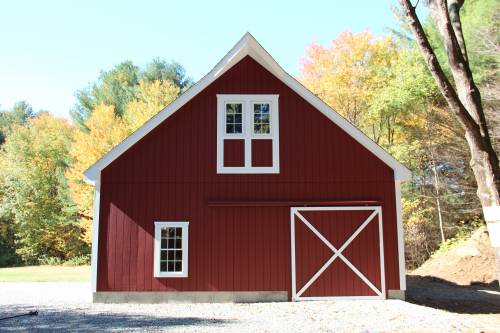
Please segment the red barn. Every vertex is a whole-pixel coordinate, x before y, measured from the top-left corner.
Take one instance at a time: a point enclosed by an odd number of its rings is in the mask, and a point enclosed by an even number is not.
[[[92,273],[94,302],[203,302],[232,301],[236,302],[302,300],[344,298],[404,298],[405,278],[400,190],[400,182],[410,178],[411,172],[283,70],[250,34],[246,34],[207,75],[86,171],[85,179],[95,185]]]

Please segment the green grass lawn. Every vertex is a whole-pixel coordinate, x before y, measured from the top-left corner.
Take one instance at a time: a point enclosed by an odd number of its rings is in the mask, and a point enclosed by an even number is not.
[[[30,266],[6,268],[0,268],[0,282],[90,282],[90,266],[52,266],[44,265],[42,266]]]

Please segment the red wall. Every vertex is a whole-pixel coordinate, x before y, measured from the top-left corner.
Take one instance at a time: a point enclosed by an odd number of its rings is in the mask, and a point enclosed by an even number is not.
[[[399,289],[399,283],[394,183],[392,170],[250,57],[246,57],[179,110],[106,168],[101,175],[101,189],[98,273],[97,291],[139,291],[162,290],[203,291],[231,290],[268,291],[290,290],[290,207],[208,207],[208,201],[249,200],[253,201],[378,200],[383,201],[383,212],[386,280],[387,289]],[[216,94],[279,94],[280,174],[244,175],[216,174]],[[153,278],[153,253],[154,221],[189,221],[189,278]]]

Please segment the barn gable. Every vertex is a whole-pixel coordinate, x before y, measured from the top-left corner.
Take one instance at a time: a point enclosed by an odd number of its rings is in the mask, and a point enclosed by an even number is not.
[[[102,170],[169,117],[191,100],[222,75],[246,57],[250,57],[266,69],[319,111],[387,165],[394,170],[394,180],[399,181],[408,180],[411,175],[409,170],[354,126],[341,116],[282,69],[278,64],[256,40],[251,34],[247,33],[242,38],[231,50],[210,72],[176,100],[148,121],[144,125],[105,155],[88,169],[84,173],[85,180],[93,184],[99,183]]]

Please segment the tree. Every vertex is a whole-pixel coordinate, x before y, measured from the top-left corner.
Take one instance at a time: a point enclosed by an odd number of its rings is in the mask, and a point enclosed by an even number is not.
[[[63,259],[89,251],[79,238],[79,228],[75,218],[75,207],[69,196],[67,184],[64,174],[68,166],[72,133],[70,125],[66,120],[55,118],[46,113],[43,113],[29,120],[25,126],[16,125],[9,134],[0,152],[0,191],[2,195],[0,199],[0,216],[4,219],[12,220],[14,224],[11,230],[15,239],[16,251],[26,263],[37,263],[42,257],[58,257]]]
[[[130,61],[124,61],[110,70],[101,72],[97,81],[85,89],[76,92],[77,103],[70,112],[72,118],[76,124],[85,129],[85,122],[96,108],[102,104],[114,107],[115,113],[119,116],[123,116],[127,110],[128,104],[137,97],[139,86],[141,81],[151,83],[155,81],[166,82],[170,82],[179,88],[181,91],[187,88],[191,84],[191,80],[187,77],[184,69],[181,65],[175,62],[167,62],[161,59],[155,58],[142,69],[135,65]]]
[[[425,69],[425,65],[417,51],[412,45],[398,40],[397,45],[398,51],[389,68],[385,68],[383,84],[376,86],[372,93],[373,97],[368,106],[367,113],[363,118],[363,122],[360,127],[366,133],[375,141],[389,149],[396,144],[406,144],[412,140],[422,140],[421,136],[408,137],[408,129],[421,122],[425,117],[425,111],[431,106],[439,105],[442,99],[432,79]]]
[[[166,82],[164,81],[169,81],[179,88],[182,91],[189,87],[192,83],[191,79],[187,76],[184,67],[180,64],[174,61],[168,62],[159,58],[154,58],[151,62],[147,64],[144,70],[141,75],[141,79],[146,82],[151,83],[155,81]]]
[[[169,81],[162,81],[157,80],[155,81],[147,82],[141,81],[138,88],[137,98],[132,101],[128,104],[127,110],[123,118],[129,129],[132,132],[139,128],[148,120],[155,115],[169,104],[176,99],[180,92],[180,88]]]
[[[130,61],[124,61],[109,71],[102,71],[96,83],[94,83],[88,88],[76,92],[77,103],[70,113],[74,121],[79,125],[84,126],[85,121],[90,117],[94,109],[101,104],[112,105],[117,115],[123,115],[127,105],[135,96],[140,74],[139,68]]]
[[[15,242],[14,223],[12,215],[5,211],[5,215],[0,213],[0,267],[9,266],[19,263],[20,258],[15,251]],[[7,111],[0,111],[0,146],[4,143],[11,130],[19,125],[24,125],[29,119],[33,118],[35,114],[31,106],[26,101],[22,101],[16,103],[12,109]],[[7,193],[3,193],[0,189],[0,202]],[[2,162],[0,160],[0,168],[3,168]]]
[[[356,126],[362,124],[361,120],[374,96],[374,91],[383,85],[386,78],[387,71],[397,58],[398,53],[394,40],[389,36],[374,38],[372,34],[368,32],[353,34],[346,30],[336,39],[332,41],[331,47],[326,48],[314,42],[307,50],[306,55],[302,60],[299,78],[301,82]]]
[[[91,240],[91,234],[93,198],[93,189],[91,185],[85,183],[82,177],[84,171],[125,138],[130,132],[125,123],[116,114],[113,106],[99,105],[92,113],[84,124],[88,130],[82,131],[76,128],[73,131],[74,138],[70,153],[71,159],[71,166],[66,173],[72,197],[78,208],[78,213],[82,225],[85,230],[84,235],[84,239],[89,245]]]
[[[494,223],[500,223],[500,168],[498,158],[493,148],[483,108],[480,92],[473,77],[471,69],[460,17],[460,10],[464,4],[464,0],[429,0],[430,12],[436,24],[446,52],[447,59],[454,85],[449,80],[439,61],[417,16],[415,8],[409,0],[399,0],[406,18],[428,67],[449,107],[450,111],[454,113],[465,132],[465,136],[471,155],[471,165],[477,185],[477,196],[485,212],[495,212],[492,220],[488,221],[491,240],[500,239],[500,228],[496,227]],[[500,272],[500,244],[492,243],[497,257],[497,267]],[[489,219],[488,213],[484,218]]]
[[[13,108],[9,111],[0,111],[0,146],[5,140],[5,138],[12,127],[16,125],[21,125],[34,116],[35,114],[31,106],[25,101],[20,101],[15,104]]]

